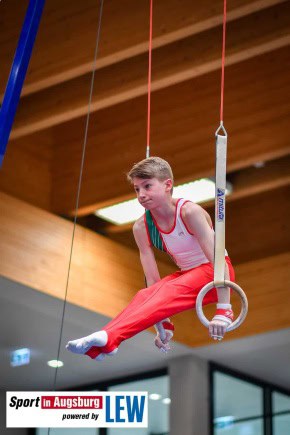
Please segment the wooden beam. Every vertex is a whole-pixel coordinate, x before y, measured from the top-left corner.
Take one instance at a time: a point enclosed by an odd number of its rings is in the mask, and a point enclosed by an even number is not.
[[[233,172],[227,176],[227,180],[231,182],[233,189],[232,193],[227,198],[227,204],[246,197],[249,198],[250,196],[259,194],[265,192],[271,193],[272,190],[281,187],[288,186],[290,183],[290,176],[289,172],[290,162],[290,155],[283,158],[267,162],[266,164],[263,162],[258,162],[259,168],[252,167]],[[108,235],[113,234],[127,232],[132,230],[133,223],[130,223],[121,225],[107,224],[104,230]],[[214,199],[203,203],[200,205],[204,208],[209,209],[214,206]],[[239,207],[238,203],[235,207]]]
[[[0,173],[0,189],[1,191],[46,210],[51,210],[51,193],[52,183],[51,174],[52,176],[51,166],[53,155],[53,141],[48,131],[38,133],[36,140],[31,140],[31,137],[23,138],[9,143],[3,164]]]
[[[237,171],[232,174],[230,174],[228,178],[233,185],[234,190],[232,195],[229,196],[228,200],[231,201],[265,192],[269,192],[274,189],[290,185],[290,174],[289,170],[290,166],[290,156],[286,156],[286,157],[267,162],[257,162],[258,167],[252,167]]]
[[[290,245],[290,233],[288,230],[287,218],[290,214],[290,204],[287,200],[290,195],[290,185],[248,197],[245,197],[233,202],[228,203],[226,213],[227,224],[226,237],[226,245],[234,264],[238,264],[263,258],[269,256],[287,252]],[[214,208],[213,206],[207,210],[214,220]]]
[[[285,48],[229,67],[227,73],[225,101],[226,126],[229,133],[228,172],[247,167],[261,160],[266,161],[287,155],[290,150],[287,132],[290,106],[287,96],[290,88],[290,78],[287,72],[290,67],[290,48]],[[218,123],[219,92],[220,74],[215,72],[154,93],[152,103],[151,128],[152,155],[157,154],[167,159],[172,163],[177,183],[214,174],[214,145],[213,136]],[[145,154],[146,108],[146,99],[141,97],[129,102],[93,114],[91,118],[80,206],[80,214],[87,214],[104,205],[117,200],[130,197],[130,189],[125,180],[124,174],[133,163],[143,158]],[[75,191],[81,158],[81,146],[83,142],[84,118],[53,128],[54,137],[61,138],[55,150],[54,178],[52,205],[55,212],[64,214],[74,212]]]
[[[0,254],[1,258],[0,273],[3,276],[60,299],[64,298],[65,292],[73,230],[73,224],[68,221],[0,192]],[[134,250],[122,246],[77,225],[75,236],[70,277],[68,291],[68,301],[89,309],[92,299],[99,312],[111,316],[122,308],[133,296],[136,290],[144,285],[144,276],[141,268],[138,256]],[[161,265],[161,273],[167,274],[173,269],[167,265]]]
[[[267,191],[248,197],[242,197],[234,201],[227,201],[226,208],[226,246],[234,265],[257,260],[267,256],[277,255],[288,251],[290,244],[290,233],[288,229],[288,217],[290,214],[290,204],[288,200],[290,196],[290,188],[289,185]],[[122,233],[109,233],[108,237],[112,240],[120,244],[136,249],[136,245],[132,233],[132,228],[128,228]],[[156,251],[157,258],[164,262],[171,263],[168,257]],[[214,205],[206,207],[214,222]]]
[[[217,41],[221,40],[222,28],[218,26],[206,32],[197,34],[154,50],[153,55],[152,84],[152,92],[210,72],[220,68],[221,46]],[[90,87],[91,73],[26,97],[21,102],[11,135],[11,140],[51,126],[68,121],[86,114],[88,109],[88,91]],[[229,23],[227,31],[227,66],[231,65],[290,44],[290,3],[286,2]],[[93,112],[137,97],[147,93],[146,77],[148,65],[148,54],[142,54],[96,72],[95,81],[96,85],[92,103],[89,109]]]
[[[73,225],[69,222],[4,194],[0,194],[1,213],[0,218],[0,251],[1,257],[0,274],[6,277],[58,298],[63,299],[65,291],[68,263]],[[73,252],[72,265],[68,289],[68,301],[87,309],[112,317],[118,314],[132,298],[138,288],[143,287],[143,276],[137,254],[133,251],[85,229],[77,227]],[[245,290],[249,298],[250,310],[245,324],[228,338],[236,338],[288,327],[290,323],[288,310],[289,300],[289,265],[290,257],[289,253],[265,258],[236,266],[237,281]],[[209,340],[206,330],[199,324],[193,310],[175,317],[176,332],[175,339],[185,344],[193,346],[207,344]],[[170,273],[173,268],[161,264],[162,274]],[[237,302],[233,299],[236,311],[238,311]]]
[[[81,3],[77,0],[50,0],[45,8],[41,26],[25,86],[23,91],[23,95],[66,81],[86,73],[92,69],[93,57],[96,35],[99,10],[94,0],[87,0]],[[148,2],[144,0],[124,0],[120,2],[109,0],[105,3],[102,25],[101,41],[97,69],[148,51],[148,17],[149,11]],[[223,2],[218,0],[213,5],[212,0],[208,0],[195,4],[189,0],[160,0],[154,6],[154,46],[159,47],[169,43],[206,30],[221,24],[222,20]],[[8,73],[11,64],[9,60],[15,44],[15,29],[10,30],[15,16],[19,8],[19,0],[11,0],[1,5],[2,29],[2,39],[0,43],[4,50],[1,66],[1,81]],[[283,0],[232,0],[228,7],[228,22],[238,18],[277,4],[283,3]],[[24,13],[20,7],[20,16]],[[0,80],[0,90],[3,85]]]
[[[29,2],[29,0],[24,0],[20,2],[11,0],[11,2],[1,2],[0,9],[0,24],[1,28],[0,41],[1,50],[0,61],[1,65],[0,86],[0,100],[2,103],[2,98],[4,93],[9,74],[13,60],[18,41]]]

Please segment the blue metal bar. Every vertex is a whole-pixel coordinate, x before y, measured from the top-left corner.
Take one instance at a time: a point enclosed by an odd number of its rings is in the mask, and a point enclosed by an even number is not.
[[[27,70],[31,56],[41,17],[45,1],[46,0],[30,0],[16,50],[6,88],[0,113],[0,168],[1,168],[6,149],[13,123],[20,97]]]

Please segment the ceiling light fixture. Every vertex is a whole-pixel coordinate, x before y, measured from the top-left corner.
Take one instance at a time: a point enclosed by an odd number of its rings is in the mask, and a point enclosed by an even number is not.
[[[51,360],[47,362],[48,365],[53,368],[59,368],[63,366],[65,364],[62,361],[58,360]]]
[[[121,225],[136,221],[144,212],[144,208],[139,203],[137,199],[131,199],[133,200],[123,201],[123,202],[99,209],[95,213],[95,215],[107,221],[117,225]],[[209,179],[201,179],[199,180],[182,184],[174,187],[174,197],[187,199],[196,203],[201,203],[215,198],[215,184],[213,180]],[[232,185],[227,182],[226,195],[230,194],[232,191]]]
[[[255,163],[254,164],[253,166],[258,169],[263,168],[265,166],[265,162],[263,161],[259,161]]]
[[[171,403],[171,399],[169,398],[164,398],[162,401],[163,404],[170,404]]]
[[[149,399],[152,400],[157,401],[155,400],[160,400],[162,396],[161,395],[156,393],[153,393],[149,395]]]

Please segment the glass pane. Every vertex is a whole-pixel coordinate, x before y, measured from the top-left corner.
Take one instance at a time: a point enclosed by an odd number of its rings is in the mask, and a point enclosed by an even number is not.
[[[276,413],[288,411],[290,412],[290,396],[276,392],[273,392],[272,401],[273,399],[273,411],[274,415]]]
[[[263,389],[260,387],[245,381],[220,372],[214,372],[214,422],[220,422],[228,420],[233,421],[242,419],[246,419],[250,417],[263,417]]]
[[[169,379],[167,375],[150,379],[144,379],[128,383],[120,384],[110,387],[108,391],[147,391],[149,399],[148,402],[148,428],[130,429],[119,429],[107,428],[107,435],[125,435],[138,433],[138,435],[162,434],[163,435],[169,434],[169,406],[170,402]]]
[[[273,417],[273,435],[289,435],[290,433],[290,412],[289,414]]]
[[[239,423],[231,424],[218,428],[216,427],[214,431],[214,435],[263,435],[263,420],[261,419],[256,419],[258,420],[244,421]],[[281,435],[283,434],[278,434]]]
[[[98,429],[94,428],[51,428],[50,431],[50,435],[67,435],[65,434],[74,435],[98,435],[99,433]],[[36,435],[47,435],[48,433],[48,429],[44,428],[38,428],[36,431]]]
[[[276,392],[273,392],[272,396],[273,406],[273,435],[290,435],[290,396]],[[282,415],[274,415],[280,412],[284,413],[288,411],[289,413]]]

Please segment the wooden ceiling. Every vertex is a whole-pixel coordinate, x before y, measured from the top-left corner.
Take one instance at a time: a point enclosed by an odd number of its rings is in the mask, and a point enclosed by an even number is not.
[[[52,0],[47,2],[14,125],[0,183],[2,190],[59,214],[68,215],[74,212],[76,188],[79,173],[99,8],[94,0],[78,1]],[[213,134],[218,123],[221,38],[222,2],[209,0],[202,2],[168,0],[154,2],[154,14],[152,84],[152,154],[158,154],[172,162],[177,182],[214,175],[214,147]],[[262,161],[276,168],[273,173],[268,169],[268,177],[276,188],[276,176],[282,182],[278,164],[272,161],[278,158],[281,165],[286,166],[283,160],[289,153],[288,127],[290,78],[288,73],[290,64],[290,2],[274,0],[246,1],[234,0],[229,3],[227,35],[227,58],[225,100],[225,123],[229,133],[228,173],[238,172],[239,180],[254,163]],[[98,206],[131,196],[131,189],[126,183],[124,175],[132,163],[143,158],[145,153],[146,113],[146,88],[148,35],[148,1],[125,0],[120,2],[107,0],[104,4],[101,35],[80,206],[80,215],[86,215],[94,211]],[[1,4],[2,31],[0,43],[2,48],[0,90],[4,88],[22,19],[28,2],[9,1]],[[258,170],[252,172],[250,191],[255,190],[255,172],[259,183],[263,183]],[[29,191],[34,183],[28,180],[23,164],[27,169],[31,179],[41,181],[33,194]],[[285,173],[283,185],[290,181]]]
[[[290,1],[274,0],[231,0],[228,5],[225,86],[225,125],[229,133],[228,164],[228,179],[233,183],[233,195],[228,199],[227,218],[227,248],[237,264],[258,260],[285,253],[289,248],[288,218],[289,214],[290,155],[289,129],[290,101]],[[100,2],[93,0],[49,0],[46,4],[36,43],[0,176],[0,189],[7,194],[57,215],[70,217],[74,214],[83,143]],[[214,175],[215,156],[214,133],[219,121],[220,77],[223,4],[221,0],[197,2],[190,0],[155,0],[153,15],[152,96],[151,135],[152,155],[160,155],[172,164],[176,183]],[[116,242],[135,248],[130,232],[131,225],[116,229],[102,223],[92,214],[97,207],[134,196],[131,187],[127,184],[125,174],[133,163],[145,157],[146,134],[149,2],[144,0],[105,0],[93,98],[79,208],[79,223],[104,234]],[[1,66],[0,95],[4,90],[18,36],[28,1],[9,0],[0,2],[0,25]],[[213,205],[209,203],[204,205],[212,215]]]
[[[228,165],[228,179],[232,182],[234,191],[228,202],[228,223],[227,240],[236,261],[242,262],[287,250],[286,216],[288,211],[289,176],[290,54],[290,2],[278,0],[232,0],[228,6],[225,89],[225,124],[229,134]],[[58,215],[71,217],[74,212],[83,143],[99,7],[94,0],[51,0],[47,2],[0,177],[0,190]],[[218,124],[220,85],[222,1],[156,0],[154,4],[152,84],[152,121],[151,130],[152,154],[162,156],[173,165],[176,183],[214,175],[214,132]],[[130,235],[131,226],[112,228],[91,215],[96,208],[132,196],[132,191],[125,178],[125,173],[134,162],[144,158],[146,136],[148,37],[149,4],[147,0],[105,0],[101,35],[79,209],[80,223],[103,233],[114,240],[135,247]],[[28,1],[11,0],[1,3],[0,57],[1,61],[0,94],[4,92],[7,77]],[[275,228],[275,236],[266,236],[269,228]],[[209,211],[213,212],[212,204],[205,204]],[[261,162],[265,165],[261,169],[254,166]]]
[[[11,136],[8,151],[0,178],[0,187],[6,192],[58,214],[72,215],[75,207],[76,189],[79,174],[93,58],[100,5],[93,0],[80,1],[52,0],[47,2]],[[289,143],[288,134],[290,75],[290,2],[278,0],[232,0],[228,6],[227,45],[226,49],[225,124],[229,133],[228,172],[234,181],[234,192],[237,208],[239,192],[246,196],[289,183],[288,167]],[[177,183],[214,174],[214,131],[218,124],[221,41],[222,1],[193,2],[189,0],[156,0],[154,4],[152,84],[152,154],[163,156],[172,163]],[[104,4],[100,42],[79,211],[80,215],[88,215],[101,205],[132,196],[131,188],[127,185],[124,174],[134,162],[143,158],[145,153],[148,31],[148,1],[124,0],[120,2],[107,0]],[[2,74],[0,78],[0,91],[4,88],[21,24],[28,1],[13,0],[1,3],[1,20]],[[260,161],[266,162],[263,170],[251,168]]]

